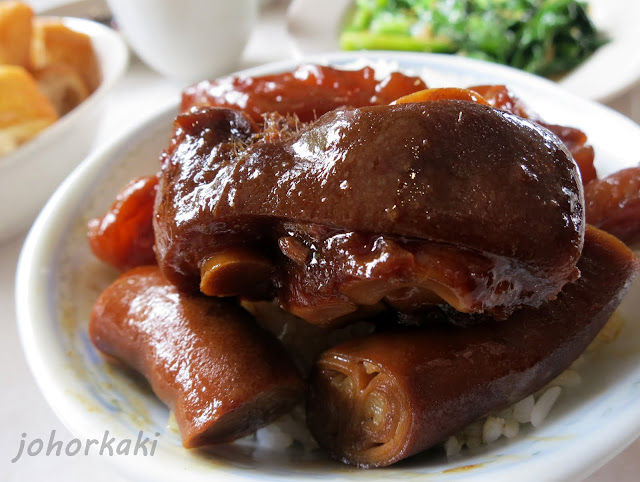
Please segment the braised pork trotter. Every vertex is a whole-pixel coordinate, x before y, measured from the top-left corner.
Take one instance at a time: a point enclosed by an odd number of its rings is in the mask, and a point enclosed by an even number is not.
[[[200,295],[193,296],[182,293],[164,279],[156,266],[146,266],[127,271],[103,292],[92,310],[89,329],[91,340],[100,351],[119,360],[144,375],[159,398],[173,409],[186,448],[231,441],[266,425],[288,411],[301,400],[303,383],[291,360],[277,341],[259,327],[245,311],[229,302]]]
[[[507,407],[541,388],[564,370],[581,354],[607,321],[621,300],[638,268],[638,263],[631,251],[613,236],[589,226],[583,255],[578,264],[582,274],[579,280],[566,286],[556,300],[547,302],[537,309],[525,307],[515,312],[507,322],[461,329],[447,324],[389,333],[380,333],[346,343],[327,351],[320,356],[312,376],[307,418],[309,426],[319,443],[340,461],[363,467],[386,466],[441,442],[476,419]]]
[[[213,296],[267,296],[278,292],[284,307],[312,322],[328,325],[365,306],[386,302],[408,305],[443,299],[461,312],[488,312],[503,318],[520,305],[536,306],[556,295],[565,284],[579,276],[575,266],[582,249],[584,233],[583,193],[576,164],[557,137],[534,123],[491,107],[455,99],[431,102],[334,110],[295,134],[278,139],[264,140],[249,117],[236,111],[211,108],[178,116],[173,140],[165,156],[154,220],[158,261],[163,273],[183,290],[200,290]]]

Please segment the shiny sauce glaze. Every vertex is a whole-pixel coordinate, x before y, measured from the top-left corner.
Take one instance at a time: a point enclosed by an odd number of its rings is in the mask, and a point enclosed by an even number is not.
[[[567,284],[557,298],[534,309],[526,307],[514,312],[507,322],[487,324],[463,329],[445,324],[400,331],[396,329],[347,342],[324,352],[316,363],[307,400],[307,422],[318,442],[340,461],[365,468],[385,466],[433,446],[480,417],[507,407],[541,388],[568,367],[586,348],[604,325],[620,302],[638,269],[638,261],[630,250],[617,238],[588,226],[582,258],[577,263],[582,275],[576,282]]]
[[[249,292],[217,293],[216,288],[248,273],[262,272],[266,278],[282,272],[279,259],[283,249],[278,239],[290,237],[284,224],[317,225],[319,229],[388,236],[418,252],[440,252],[444,270],[465,264],[443,250],[415,248],[421,242],[438,243],[484,262],[485,290],[481,282],[465,295],[447,298],[465,300],[453,306],[462,311],[494,310],[497,316],[504,316],[521,304],[536,305],[556,295],[565,283],[577,277],[576,263],[581,251],[584,233],[583,194],[576,166],[563,145],[545,129],[504,111],[466,101],[442,100],[433,102],[334,110],[294,135],[279,140],[251,142],[256,133],[250,119],[237,111],[210,108],[177,117],[173,139],[165,156],[154,220],[158,261],[165,276],[182,289],[198,290],[213,295],[257,295]],[[342,261],[323,247],[319,252],[335,272]],[[312,242],[326,243],[326,239],[309,240],[293,233],[296,244],[311,249]],[[313,276],[314,256],[296,266]],[[281,277],[270,284],[278,288],[284,284]],[[393,269],[394,257],[385,269]],[[348,262],[359,264],[356,256]]]
[[[538,303],[542,295],[540,277],[533,275],[519,263],[508,258],[479,252],[462,246],[391,235],[380,235],[357,232],[337,232],[318,225],[304,225],[289,223],[285,226],[288,234],[278,239],[281,252],[288,258],[278,264],[277,297],[282,307],[309,322],[320,325],[335,325],[374,314],[390,308],[407,315],[427,309],[433,305],[447,303],[462,312],[482,313],[488,311],[495,317],[504,318],[515,306]]]
[[[376,80],[374,68],[368,67],[358,70],[341,70],[326,66],[308,64],[299,66],[295,71],[257,77],[231,76],[212,81],[203,81],[185,89],[182,96],[181,111],[186,112],[195,107],[217,106],[233,108],[245,111],[254,121],[261,122],[264,115],[276,112],[283,114],[294,114],[303,122],[311,121],[336,108],[347,106],[357,107],[362,106],[387,104],[403,96],[426,88],[426,84],[418,77],[409,76],[396,72],[392,73],[382,80]]]
[[[265,138],[274,133],[277,139],[283,129],[298,130],[303,124],[299,119],[312,120],[333,108],[345,105],[365,105],[392,102],[403,96],[404,102],[424,100],[425,84],[417,78],[395,73],[378,82],[371,67],[355,71],[347,71],[324,66],[304,65],[294,71],[260,77],[227,77],[213,81],[204,81],[184,90],[182,109],[186,111],[198,106],[218,106],[245,109],[256,124],[264,124]],[[575,128],[546,124],[528,109],[526,105],[503,85],[473,86],[474,91],[449,88],[427,90],[429,101],[444,97],[479,101],[473,92],[481,93],[481,101],[524,118],[532,119],[554,132],[565,144],[578,164],[584,184],[597,177],[593,163],[594,153],[583,132]],[[90,238],[96,256],[120,270],[153,262],[151,220],[138,215],[139,228],[132,230],[128,216],[118,215],[113,208],[102,218],[108,221],[109,229],[96,229],[102,220],[93,221]],[[131,204],[140,204],[139,213],[148,213],[148,204],[142,207],[138,195],[127,187],[117,198],[124,203],[124,197],[132,197]],[[285,121],[272,119],[275,114],[286,115]]]
[[[303,383],[292,361],[274,337],[261,329],[247,312],[227,301],[182,293],[164,279],[157,266],[142,266],[126,272],[102,293],[92,310],[89,328],[90,339],[98,349],[144,375],[158,397],[174,411],[185,448],[191,448],[230,441],[252,432],[289,411],[302,399]]]
[[[524,118],[532,120],[548,129],[559,137],[568,149],[578,165],[584,185],[597,177],[594,165],[595,153],[593,147],[588,144],[586,134],[577,128],[546,123],[535,114],[529,110],[527,106],[504,85],[478,85],[469,88],[483,97],[491,105]]]

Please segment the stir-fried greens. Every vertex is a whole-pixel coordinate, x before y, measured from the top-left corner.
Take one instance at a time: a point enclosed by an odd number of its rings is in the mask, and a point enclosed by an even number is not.
[[[505,64],[544,76],[553,76],[574,68],[605,42],[587,15],[585,2],[574,0],[356,0],[356,6],[340,38],[341,47],[346,50],[370,49],[381,50],[400,50],[457,53]]]

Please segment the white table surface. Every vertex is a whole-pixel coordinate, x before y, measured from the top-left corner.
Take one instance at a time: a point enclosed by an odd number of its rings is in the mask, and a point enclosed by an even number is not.
[[[5,386],[0,415],[0,481],[28,481],[69,482],[89,480],[93,482],[126,482],[125,478],[109,465],[109,457],[89,456],[45,456],[23,457],[15,463],[10,462],[17,453],[22,434],[26,433],[29,440],[38,437],[47,441],[52,430],[56,430],[56,440],[70,441],[73,437],[54,415],[36,386],[23,357],[17,334],[14,305],[14,276],[18,257],[25,233],[0,245],[0,311],[4,334],[0,339],[2,362],[0,366],[0,386]],[[125,131],[147,117],[157,104],[173,96],[177,98],[183,84],[163,78],[152,72],[133,57],[128,73],[109,98],[96,146]],[[285,0],[276,0],[264,7],[257,26],[238,67],[243,68],[292,57],[294,53],[284,26]],[[588,478],[588,482],[599,482],[640,480],[640,439]],[[640,84],[637,87],[610,102],[611,106],[640,123]],[[60,0],[31,0],[36,10],[60,3]]]

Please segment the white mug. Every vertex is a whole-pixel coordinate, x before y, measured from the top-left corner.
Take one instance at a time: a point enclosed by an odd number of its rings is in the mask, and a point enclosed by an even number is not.
[[[150,67],[163,75],[188,81],[197,81],[227,73],[237,66],[257,18],[258,0],[106,0],[119,28],[136,54]]]

